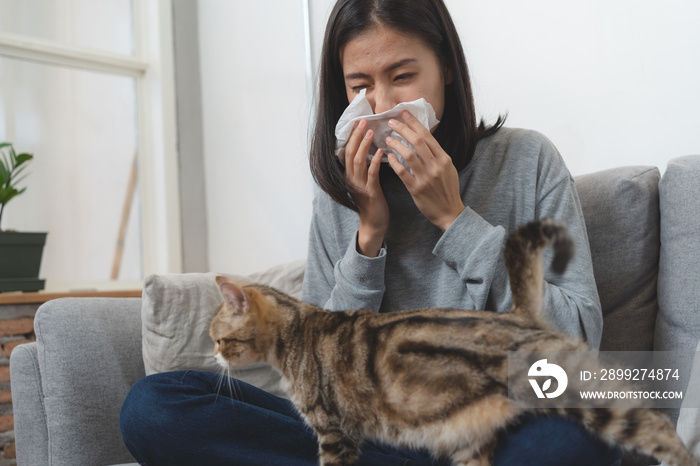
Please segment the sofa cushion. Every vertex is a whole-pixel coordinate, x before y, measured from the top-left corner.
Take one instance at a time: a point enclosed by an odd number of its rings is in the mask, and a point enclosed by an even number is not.
[[[156,274],[145,277],[142,304],[143,346],[144,365],[147,374],[188,369],[222,373],[222,369],[213,358],[214,345],[209,336],[209,322],[223,299],[215,282],[216,273],[190,273],[186,274]],[[239,280],[268,284],[300,299],[305,261],[302,260],[274,267],[266,271],[246,276],[222,274]],[[255,364],[230,375],[279,396],[286,396],[280,386],[280,375],[267,364]]]
[[[658,307],[656,295],[659,257],[659,203],[658,186],[660,175],[656,167],[632,166],[621,167],[576,177],[575,184],[580,198],[590,244],[595,277],[604,316],[604,324],[600,350],[613,350],[643,351],[653,349],[655,323]]]

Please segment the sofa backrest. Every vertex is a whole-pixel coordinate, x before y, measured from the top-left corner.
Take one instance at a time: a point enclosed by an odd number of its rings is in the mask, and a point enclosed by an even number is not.
[[[655,324],[658,310],[657,289],[660,237],[659,188],[660,173],[656,167],[632,166],[616,168],[576,177],[575,182],[581,203],[590,244],[595,278],[601,302],[604,319],[601,350],[612,351],[650,351],[654,349]]]
[[[655,324],[658,310],[657,287],[659,256],[659,169],[647,165],[617,168],[575,178],[575,184],[581,201],[591,248],[595,276],[604,315],[604,323],[601,350],[652,350],[654,346]],[[221,299],[213,280],[214,274],[166,274],[147,276],[144,285],[144,297],[142,314],[144,343],[143,348],[147,374],[190,367],[218,370],[211,356],[211,345],[207,332],[209,319]],[[299,294],[304,267],[304,260],[282,265],[248,278],[265,283],[283,276],[285,281],[271,284],[294,294]],[[183,315],[178,314],[177,325],[169,323],[173,309],[193,308],[201,310],[190,318],[187,325],[182,325]],[[175,341],[182,342],[177,359],[167,357],[168,353],[158,349],[164,345],[172,350]],[[197,334],[197,338],[187,338],[172,329],[185,328]],[[190,301],[198,302],[200,306],[193,306]],[[258,380],[251,374],[252,383]],[[201,312],[202,307],[210,311]]]
[[[656,323],[657,328],[654,349],[660,351],[695,351],[700,337],[700,263],[700,155],[675,158],[670,161],[659,186],[661,222],[661,241],[658,294],[659,300],[659,312]]]

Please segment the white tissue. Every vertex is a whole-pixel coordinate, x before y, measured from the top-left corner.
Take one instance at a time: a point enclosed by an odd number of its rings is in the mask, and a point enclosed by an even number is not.
[[[385,140],[389,136],[396,139],[413,151],[413,147],[402,136],[391,129],[388,125],[388,121],[392,118],[399,121],[403,121],[400,115],[402,111],[407,110],[425,127],[431,130],[440,122],[436,117],[433,107],[423,98],[414,101],[401,103],[392,109],[379,114],[374,114],[366,96],[366,89],[362,89],[349,105],[341,116],[336,126],[335,135],[337,140],[335,154],[342,158],[342,154],[354,127],[355,122],[365,118],[367,122],[367,129],[374,130],[374,137],[368,155],[368,162],[380,147],[386,154],[392,151],[403,165],[410,169],[402,157],[386,144]],[[385,154],[382,161],[386,163],[389,162]]]

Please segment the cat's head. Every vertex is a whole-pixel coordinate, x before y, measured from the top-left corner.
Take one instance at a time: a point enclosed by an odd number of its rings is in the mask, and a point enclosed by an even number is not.
[[[213,317],[210,326],[210,335],[215,344],[214,355],[217,361],[222,367],[234,369],[241,368],[255,362],[267,361],[273,346],[273,333],[271,324],[274,319],[273,312],[274,302],[250,284],[240,282],[224,277],[218,276],[216,280],[224,300]]]

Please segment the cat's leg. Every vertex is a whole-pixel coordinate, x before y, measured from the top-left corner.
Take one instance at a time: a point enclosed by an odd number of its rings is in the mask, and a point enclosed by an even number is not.
[[[474,452],[474,451],[470,449],[466,449],[458,452],[452,456],[452,461],[455,466],[491,466],[491,462],[488,455],[484,455],[478,452]]]
[[[471,444],[455,451],[451,456],[451,458],[455,466],[492,466],[491,458],[496,445],[496,436],[486,442],[477,445]]]
[[[320,464],[322,466],[348,466],[355,465],[359,456],[361,440],[345,432],[338,427],[336,428],[327,427],[323,428],[315,428],[318,439]]]

